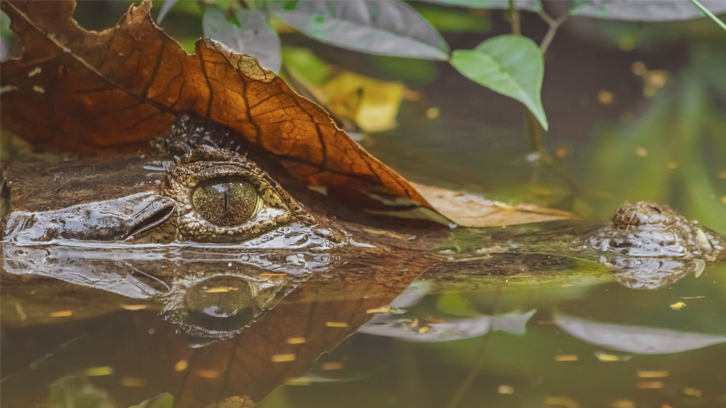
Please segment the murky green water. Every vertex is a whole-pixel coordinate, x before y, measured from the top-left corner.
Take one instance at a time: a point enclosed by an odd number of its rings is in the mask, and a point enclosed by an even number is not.
[[[600,263],[547,253],[495,258],[498,262],[482,263],[492,253],[480,251],[464,232],[452,240],[420,233],[428,249],[390,245],[359,246],[338,254],[282,249],[224,251],[205,248],[94,249],[82,246],[2,247],[2,407],[127,408],[142,403],[143,408],[190,407],[245,407],[257,402],[263,408],[323,407],[502,407],[627,408],[726,407],[726,267],[715,265],[644,290],[620,284],[612,271]],[[723,55],[716,43],[691,41],[633,53],[577,41],[576,34],[565,34],[551,48],[543,97],[552,127],[548,140],[551,162],[531,155],[521,123],[521,107],[470,85],[441,65],[429,67],[437,78],[411,79],[409,85],[428,98],[425,102],[403,102],[398,129],[362,138],[364,147],[414,181],[483,194],[493,198],[555,206],[595,218],[607,218],[624,200],[662,201],[719,232],[726,233],[726,131],[723,98]],[[642,79],[632,73],[633,62],[644,62],[654,71],[668,72],[666,86],[646,98]],[[197,286],[208,274],[242,275],[239,281]],[[598,102],[602,91],[612,93],[613,103]],[[451,38],[463,47],[475,37]],[[339,53],[326,47],[319,54]],[[479,247],[497,247],[495,241]]]

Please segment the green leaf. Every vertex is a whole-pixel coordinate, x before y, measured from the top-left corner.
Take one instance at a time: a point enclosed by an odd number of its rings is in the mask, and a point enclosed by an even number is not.
[[[50,384],[50,391],[47,403],[40,406],[43,408],[113,408],[113,405],[109,402],[107,393],[93,385],[83,376],[70,376],[61,378]]]
[[[499,93],[513,98],[521,102],[532,111],[545,130],[549,128],[540,95],[544,72],[544,64],[542,52],[533,40],[525,37],[512,35],[503,35],[485,41],[473,50],[457,50],[452,53],[451,63],[458,71],[468,78]]]
[[[410,6],[402,2],[380,1],[346,0],[348,1],[311,1],[299,2],[295,11],[287,11],[281,7],[276,10],[276,14],[303,33],[320,41],[345,48],[369,53],[440,60],[448,59],[449,47],[437,31]]]
[[[423,0],[427,2],[474,8],[497,9],[509,9],[509,0]],[[540,0],[514,0],[514,7],[517,9],[533,11],[538,12],[542,11],[542,4]]]
[[[688,1],[681,0],[661,1],[604,0],[576,0],[571,3],[569,13],[573,15],[577,15],[608,19],[634,21],[663,21],[686,20],[701,17],[705,15],[695,6]],[[700,1],[708,10],[714,13],[726,13],[726,2],[719,0]]]
[[[469,10],[458,8],[429,4],[422,2],[416,2],[411,4],[416,11],[440,32],[457,32],[461,33],[465,32],[474,33],[479,33],[491,31],[491,19],[488,13],[484,14],[478,13],[474,10]]]
[[[282,47],[282,57],[284,62],[288,68],[295,71],[301,75],[313,86],[321,86],[331,77],[331,71],[330,66],[324,61],[317,57],[313,52],[306,48],[292,47]]]
[[[222,43],[236,52],[254,56],[265,67],[275,72],[279,71],[281,64],[280,39],[274,31],[268,25],[263,12],[258,10],[252,11],[239,8],[235,16],[240,25],[239,27],[227,20],[223,11],[216,7],[208,7],[204,15],[203,25],[205,36]]]

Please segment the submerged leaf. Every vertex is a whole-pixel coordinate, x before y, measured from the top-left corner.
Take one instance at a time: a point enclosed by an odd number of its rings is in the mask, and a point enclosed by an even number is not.
[[[451,64],[461,73],[468,78],[499,93],[513,98],[521,102],[532,111],[545,130],[549,127],[540,96],[544,72],[544,62],[542,53],[538,46],[529,38],[513,35],[503,35],[485,41],[473,50],[455,50],[452,55]]]
[[[297,3],[295,9],[290,11],[286,8],[276,10],[277,14],[284,20],[305,34],[320,41],[345,48],[369,53],[441,60],[447,60],[449,52],[448,45],[434,28],[408,5],[402,2],[388,0],[378,1],[351,0],[343,1],[326,1],[316,0]]]
[[[570,6],[570,14],[617,20],[638,21],[665,21],[686,20],[705,16],[690,1],[682,0],[660,1],[605,0],[574,0]],[[699,0],[711,13],[726,13],[726,2],[718,0]]]
[[[204,15],[203,24],[205,36],[222,43],[237,53],[243,53],[257,58],[261,65],[275,72],[279,71],[281,64],[280,38],[268,25],[263,12],[258,10],[252,11],[241,8],[237,10],[236,17],[240,25],[239,27],[227,20],[223,11],[216,7],[209,7]]]
[[[545,208],[528,204],[513,205],[491,200],[468,194],[413,183],[414,187],[419,191],[438,212],[460,225],[468,227],[487,227],[570,219],[574,218],[573,214],[563,211]]]
[[[147,1],[129,11],[115,27],[99,33],[82,29],[72,18],[75,1],[3,1],[0,5],[12,20],[12,28],[18,34],[23,50],[23,59],[3,62],[0,84],[5,90],[1,109],[2,126],[36,145],[49,146],[91,154],[112,154],[149,149],[149,140],[167,131],[180,113],[191,112],[239,132],[245,139],[272,154],[292,175],[306,184],[348,191],[364,191],[408,199],[426,205],[424,198],[398,174],[366,152],[337,127],[322,109],[293,92],[282,79],[260,66],[255,58],[234,53],[226,47],[209,39],[196,42],[196,55],[189,55],[151,21],[150,14],[151,2]]]

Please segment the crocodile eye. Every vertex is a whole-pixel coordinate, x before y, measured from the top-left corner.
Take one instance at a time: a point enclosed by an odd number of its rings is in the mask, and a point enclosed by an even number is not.
[[[223,180],[211,180],[201,183],[194,191],[192,197],[192,204],[201,217],[215,225],[223,227],[230,227],[239,226],[252,217],[259,209],[261,200],[255,188],[249,181],[237,178]]]

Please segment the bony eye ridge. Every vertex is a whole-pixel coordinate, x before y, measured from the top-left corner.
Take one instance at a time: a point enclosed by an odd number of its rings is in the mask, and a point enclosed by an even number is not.
[[[232,227],[241,225],[252,217],[260,208],[261,200],[254,185],[245,179],[238,177],[229,177],[204,181],[197,186],[192,194],[192,203],[198,214],[208,222],[221,227]]]

